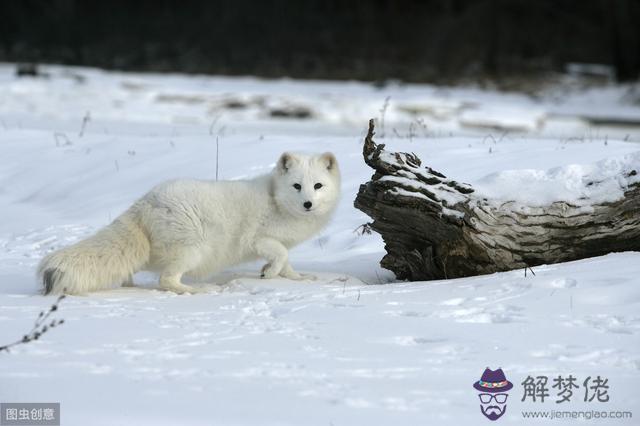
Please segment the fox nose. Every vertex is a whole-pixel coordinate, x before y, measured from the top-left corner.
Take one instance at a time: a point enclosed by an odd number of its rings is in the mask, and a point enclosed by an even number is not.
[[[308,210],[312,207],[312,203],[309,201],[307,201],[303,203],[303,206]]]

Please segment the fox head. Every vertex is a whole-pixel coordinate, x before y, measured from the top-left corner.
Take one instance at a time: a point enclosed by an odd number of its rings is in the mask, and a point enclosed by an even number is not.
[[[340,190],[340,174],[336,158],[333,154],[328,152],[312,156],[285,152],[281,156],[274,171],[273,187],[276,204],[285,211],[297,216],[309,217],[325,215],[333,211],[338,201]]]

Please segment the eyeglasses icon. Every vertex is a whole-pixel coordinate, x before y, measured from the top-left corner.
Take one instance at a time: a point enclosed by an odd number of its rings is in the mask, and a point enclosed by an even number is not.
[[[502,404],[506,402],[508,397],[508,394],[504,393],[493,394],[485,393],[480,393],[479,396],[480,400],[483,404],[487,404],[494,400],[498,403]]]

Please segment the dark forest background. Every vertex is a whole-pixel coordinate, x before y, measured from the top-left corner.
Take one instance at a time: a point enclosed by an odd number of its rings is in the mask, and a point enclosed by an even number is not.
[[[114,69],[164,71],[279,77],[350,79],[375,81],[393,78],[408,81],[449,81],[459,79],[537,75],[562,70],[570,62],[609,64],[614,67],[616,78],[621,81],[638,79],[640,71],[640,0],[328,0],[244,0],[156,1],[0,0],[0,61],[57,63],[94,66]]]

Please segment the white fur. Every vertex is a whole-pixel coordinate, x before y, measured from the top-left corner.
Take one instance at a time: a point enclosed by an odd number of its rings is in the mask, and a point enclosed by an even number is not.
[[[268,262],[261,271],[264,278],[279,276],[301,280],[304,276],[294,271],[288,261],[288,249],[316,234],[326,225],[337,204],[340,190],[340,175],[335,157],[330,153],[314,156],[284,153],[272,173],[249,180],[225,181],[174,180],[159,185],[135,203],[112,223],[87,239],[46,256],[39,265],[38,273],[43,281],[45,293],[59,293],[77,294],[111,288],[115,285],[132,285],[131,278],[136,271],[148,270],[160,273],[160,287],[180,293],[195,292],[195,288],[181,283],[182,274],[203,278],[231,266],[247,261],[263,258]],[[304,202],[312,202],[311,209],[305,208]],[[322,183],[322,188],[314,189],[316,183]],[[294,188],[294,184],[300,185],[300,190]]]

